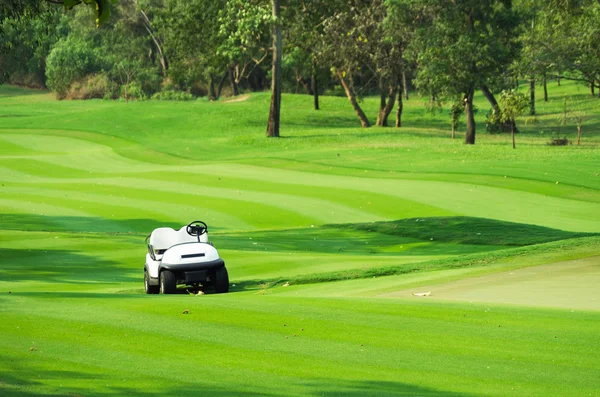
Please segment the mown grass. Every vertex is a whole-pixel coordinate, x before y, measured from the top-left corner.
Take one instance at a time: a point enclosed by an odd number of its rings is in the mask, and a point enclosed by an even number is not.
[[[417,96],[407,101],[403,129],[360,129],[345,98],[323,97],[319,113],[312,110],[309,96],[284,95],[282,139],[264,138],[268,93],[253,94],[244,102],[183,102],[55,101],[50,94],[0,86],[0,272],[0,394],[11,396],[233,395],[250,396],[414,396],[594,395],[598,389],[598,312],[500,305],[382,298],[377,297],[397,290],[528,266],[593,256],[600,252],[600,130],[600,102],[583,87],[564,82],[560,87],[550,84],[550,102],[537,104],[537,122],[521,118],[516,151],[511,148],[508,134],[489,135],[484,132],[485,100],[478,96],[478,135],[475,147],[450,138],[447,110],[428,114]],[[157,226],[180,227],[195,218],[203,219],[231,274],[232,294],[145,296],[140,292],[145,236]],[[589,114],[581,146],[551,147],[546,142],[558,133],[573,138],[577,129],[558,125],[564,95],[582,100]],[[378,100],[366,97],[362,105],[374,116]]]

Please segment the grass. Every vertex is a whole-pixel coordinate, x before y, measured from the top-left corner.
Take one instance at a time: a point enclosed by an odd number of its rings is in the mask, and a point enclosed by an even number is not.
[[[587,258],[592,263],[600,252],[600,102],[581,87],[564,81],[560,87],[550,84],[550,102],[538,102],[536,123],[521,118],[516,151],[511,148],[509,134],[486,135],[483,110],[477,114],[478,133],[475,147],[450,138],[447,112],[427,113],[416,95],[407,102],[403,129],[360,128],[345,98],[323,97],[319,113],[312,110],[309,96],[284,95],[281,139],[264,139],[268,94],[252,94],[243,102],[182,102],[56,101],[51,94],[0,86],[0,394],[10,396],[234,395],[247,396],[488,396],[523,395],[590,396],[598,392],[598,310],[532,307],[527,301],[463,302],[398,296],[400,290],[436,286],[520,268]],[[145,296],[140,292],[144,237],[157,226],[179,227],[197,217],[209,223],[211,239],[227,263],[233,285],[231,294]],[[552,136],[575,137],[576,126],[558,126],[564,95],[581,100],[589,113],[581,145],[558,147],[546,145]],[[376,114],[377,98],[365,98],[363,104],[369,116]],[[541,289],[547,280],[557,278],[550,274],[538,280]],[[478,109],[489,108],[482,97],[477,98]]]

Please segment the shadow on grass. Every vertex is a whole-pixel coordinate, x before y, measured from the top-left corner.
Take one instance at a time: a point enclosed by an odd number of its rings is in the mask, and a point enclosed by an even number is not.
[[[473,394],[458,393],[421,387],[399,382],[385,381],[343,381],[336,379],[318,379],[279,390],[275,390],[267,385],[263,387],[242,385],[217,387],[200,383],[193,383],[168,387],[155,387],[151,390],[141,388],[110,385],[114,383],[123,384],[121,378],[112,380],[106,376],[75,371],[50,371],[38,369],[31,369],[24,363],[16,368],[12,368],[12,373],[4,373],[0,375],[0,395],[8,397],[61,396],[131,397],[146,396],[230,396],[253,397],[263,396],[282,397],[290,395],[290,389],[295,390],[292,395],[298,395],[297,389],[301,388],[302,395],[309,396],[340,397],[368,397],[372,396],[385,397],[456,397],[460,396],[469,397],[474,397]],[[44,384],[43,379],[59,380],[64,379],[66,384],[76,379],[83,386],[62,388],[58,390],[53,390]],[[93,382],[102,382],[102,390],[93,390]],[[91,385],[85,388],[86,383]]]
[[[97,256],[85,255],[78,252],[69,250],[33,249],[12,249],[0,248],[0,256],[2,260],[2,266],[0,266],[0,280],[7,282],[33,281],[74,284],[86,284],[117,283],[139,281],[136,277],[127,276],[131,269],[116,262],[104,259]],[[142,267],[140,264],[140,275]]]
[[[429,218],[414,218],[385,222],[364,223],[333,225],[326,225],[325,228],[373,232],[400,237],[410,237],[422,240],[432,240],[456,244],[519,246],[523,246],[573,238],[594,236],[598,233],[580,233],[564,231],[541,226],[495,220],[486,218],[466,217],[431,217]]]
[[[429,218],[414,218],[383,222],[326,225],[322,227],[276,231],[253,232],[218,235],[214,237],[215,243],[219,248],[238,250],[276,252],[313,252],[335,254],[349,254],[414,256],[455,255],[496,250],[508,247],[518,247],[574,238],[593,236],[598,234],[569,232],[540,226],[471,217],[431,217]]]

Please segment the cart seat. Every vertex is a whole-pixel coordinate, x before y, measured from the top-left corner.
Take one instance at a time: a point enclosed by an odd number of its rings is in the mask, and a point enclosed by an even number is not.
[[[150,236],[149,243],[153,248],[156,254],[161,256],[168,249],[173,246],[178,244],[198,242],[198,238],[194,236],[190,236],[186,231],[186,226],[185,226],[178,230],[166,227],[155,229]],[[200,242],[207,243],[208,241],[208,237],[206,233],[200,236]]]

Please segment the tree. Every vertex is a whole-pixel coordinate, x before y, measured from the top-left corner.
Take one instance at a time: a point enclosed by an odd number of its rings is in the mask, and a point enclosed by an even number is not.
[[[17,84],[37,88],[46,88],[46,58],[57,41],[68,35],[68,25],[62,11],[58,7],[48,6],[44,10],[34,15],[17,19],[13,18],[6,18],[0,21],[0,73],[0,82],[3,80],[13,84]]]
[[[281,29],[280,4],[280,0],[272,0],[273,32],[273,46],[271,86],[271,101],[266,133],[267,137],[280,137],[280,113],[281,101],[282,79],[281,71],[282,57],[282,38]]]
[[[372,51],[372,47],[378,43],[370,34],[374,27],[372,23],[365,22],[364,16],[370,17],[372,2],[364,0],[352,0],[346,3],[341,3],[334,13],[323,22],[324,29],[320,49],[320,53],[323,60],[332,66],[332,71],[339,81],[363,128],[371,127],[371,123],[361,107],[358,86],[361,79],[369,74],[374,75],[365,66],[369,64],[368,58]]]
[[[514,11],[510,0],[418,0],[408,1],[413,12],[416,37],[409,48],[418,66],[416,83],[419,90],[430,95],[453,96],[462,94],[465,108],[466,124],[465,144],[475,144],[476,125],[474,117],[473,98],[475,90],[495,78],[499,70],[507,68],[513,57],[512,40],[516,36],[517,16]]]
[[[124,90],[124,94],[127,104],[129,100],[128,92],[130,85],[139,71],[140,67],[138,62],[134,59],[122,59],[116,66],[117,74],[121,84]]]
[[[319,110],[319,101],[320,81],[324,74],[320,65],[323,60],[318,48],[323,36],[323,21],[332,15],[337,6],[336,0],[291,0],[291,5],[284,9],[283,17],[286,21],[286,45],[284,49],[284,62],[293,68],[295,73],[296,83],[301,82],[309,94],[313,95],[313,105],[315,110]],[[310,85],[305,82],[310,80]],[[308,79],[303,78],[310,75]]]
[[[235,84],[239,84],[243,80],[250,81],[249,77],[261,71],[260,66],[272,53],[273,13],[273,4],[266,0],[230,0],[225,2],[224,6],[219,12],[218,22],[220,43],[217,47],[217,54],[227,59]],[[262,81],[258,86],[254,85],[256,89],[263,89]]]
[[[156,35],[164,39],[164,54],[169,61],[168,66],[168,76],[178,89],[187,90],[199,81],[207,84],[209,98],[214,100],[219,98],[224,81],[227,76],[231,61],[229,55],[221,52],[226,39],[220,30],[222,25],[221,17],[226,5],[225,0],[164,0],[164,7],[156,6],[151,9],[154,16],[153,21],[156,28]]]
[[[455,132],[458,126],[461,117],[464,113],[464,105],[459,97],[452,103],[450,111],[451,120],[452,136],[451,134],[452,139],[455,139]]]
[[[576,123],[577,129],[577,145],[581,145],[580,144],[582,133],[582,127],[585,122],[588,119],[589,115],[585,108],[584,104],[579,101],[575,101],[574,109],[571,113],[571,119]]]
[[[529,105],[527,98],[523,93],[518,92],[513,89],[501,91],[500,100],[500,104],[502,108],[501,121],[510,123],[512,126],[516,125],[515,119],[525,112]],[[512,145],[513,149],[515,149],[515,128],[513,127],[511,131]]]

